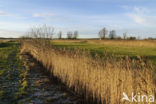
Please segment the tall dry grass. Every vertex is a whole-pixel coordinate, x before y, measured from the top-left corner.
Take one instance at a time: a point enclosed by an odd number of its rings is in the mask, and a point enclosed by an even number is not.
[[[8,39],[3,39],[5,40],[1,39],[0,38],[0,43],[11,41]]]
[[[121,100],[123,96],[123,92],[130,96],[132,92],[136,93],[140,92],[138,93],[149,95],[154,95],[155,93],[155,87],[152,70],[152,65],[148,65],[139,57],[138,56],[138,60],[131,60],[127,57],[126,59],[114,59],[114,57],[108,57],[106,54],[103,58],[99,58],[97,55],[94,59],[88,52],[76,51],[56,50],[54,49],[50,46],[44,45],[43,46],[41,42],[32,41],[30,40],[26,40],[22,42],[22,51],[26,51],[28,52],[35,58],[42,63],[45,68],[52,74],[58,78],[70,88],[74,89],[74,91],[81,95],[82,95],[89,101],[100,103],[103,104],[120,104],[129,103],[127,102],[122,102]],[[144,102],[140,104],[148,104]]]
[[[134,47],[149,47],[153,48],[154,47],[155,49],[156,44],[156,40],[53,40],[53,42],[62,42],[67,43],[65,42],[70,43],[71,41],[71,43],[75,42],[76,44],[76,42],[81,43],[86,42],[84,43],[94,44],[95,46],[95,44],[99,45],[114,46],[119,46]]]
[[[103,41],[93,40],[94,41],[90,40],[89,39],[88,43],[95,44],[107,45],[114,46],[121,46],[136,47],[155,47],[156,45],[156,40],[101,40]]]

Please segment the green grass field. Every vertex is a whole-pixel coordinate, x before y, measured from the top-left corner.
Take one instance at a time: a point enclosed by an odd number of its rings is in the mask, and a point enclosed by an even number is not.
[[[12,51],[12,46],[13,48],[15,44],[11,43],[0,43],[0,75],[4,73],[6,71],[10,69],[8,67],[9,61],[8,62],[9,54],[11,54],[13,50]]]
[[[122,56],[120,57],[128,56],[134,58],[138,56],[146,57],[146,59],[152,61],[156,66],[156,41],[151,42],[145,41],[128,41],[130,42],[125,41],[119,42],[121,41],[116,41],[106,40],[106,43],[104,39],[103,41],[98,40],[94,40],[78,41],[75,40],[71,41],[59,40],[55,40],[51,43],[57,48],[64,48],[69,49],[78,48],[88,50],[93,54],[99,54],[97,55],[103,56],[105,54],[112,55],[112,54],[118,57]]]
[[[17,42],[2,42],[4,43],[0,43],[0,102],[4,104],[17,103],[17,99],[18,99],[24,94],[25,94],[23,87],[24,79],[24,72],[25,72],[23,64],[19,58],[19,47]]]

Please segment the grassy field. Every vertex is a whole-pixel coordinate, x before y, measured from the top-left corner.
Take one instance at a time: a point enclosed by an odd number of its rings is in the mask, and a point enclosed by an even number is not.
[[[57,48],[67,48],[69,49],[74,48],[78,48],[87,50],[91,51],[92,54],[96,54],[96,53],[102,56],[105,54],[111,55],[113,54],[118,57],[119,56],[127,56],[131,57],[142,56],[147,58],[145,59],[152,61],[156,66],[156,41],[152,40],[53,40],[53,45]]]
[[[22,63],[19,58],[19,47],[17,42],[15,42],[1,41],[0,46],[0,103],[6,104],[17,103],[18,103],[17,99],[18,99],[23,95],[27,93],[24,91],[26,86],[26,81],[24,79],[24,67]]]

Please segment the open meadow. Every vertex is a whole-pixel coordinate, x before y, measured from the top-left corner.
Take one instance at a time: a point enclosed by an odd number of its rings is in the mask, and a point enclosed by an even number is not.
[[[150,61],[155,65],[156,65],[156,40],[53,40],[52,42],[55,47],[57,48],[76,49],[76,48],[80,49],[84,49],[91,52],[93,55],[97,54],[101,56],[106,55],[104,54],[111,55],[115,55],[117,57],[121,57],[128,56],[134,58],[136,58],[138,56],[143,57]]]

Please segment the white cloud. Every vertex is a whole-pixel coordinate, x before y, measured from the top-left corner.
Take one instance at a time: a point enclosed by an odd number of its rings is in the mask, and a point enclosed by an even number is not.
[[[25,31],[25,29],[29,28],[32,24],[25,23],[17,22],[10,22],[4,21],[0,21],[0,29],[7,30],[17,31],[15,30]]]
[[[20,19],[25,19],[27,17],[20,16],[16,14],[7,13],[3,11],[0,10],[0,16],[4,16],[13,18]]]
[[[0,16],[8,16],[10,15],[2,11],[0,11]]]
[[[0,37],[11,37],[16,38],[23,35],[25,33],[23,32],[18,31],[14,31],[8,30],[0,29]]]
[[[142,8],[134,7],[132,13],[128,13],[128,16],[132,18],[136,23],[143,25],[147,25],[146,21],[145,16],[146,9]]]
[[[29,28],[33,27],[36,23],[30,23],[32,24],[28,23],[16,22],[10,22],[4,21],[6,22],[0,21],[0,37],[19,37],[23,35],[25,35],[23,34],[29,30]]]
[[[52,18],[50,17],[57,16],[55,14],[49,13],[35,13],[34,12],[33,17],[37,17],[42,18],[48,21]]]
[[[126,13],[126,15],[130,17],[132,20],[138,24],[146,26],[156,26],[156,16],[155,15],[151,15],[150,12],[150,10],[146,8],[140,7],[133,7],[132,9],[131,7],[131,12]]]

